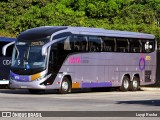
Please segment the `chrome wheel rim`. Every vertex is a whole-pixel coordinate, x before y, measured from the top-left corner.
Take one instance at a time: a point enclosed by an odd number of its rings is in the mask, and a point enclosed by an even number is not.
[[[132,85],[133,83],[133,88],[137,88],[138,86],[138,82],[135,80],[133,80]]]
[[[123,84],[125,89],[128,89],[129,85],[128,81],[129,80],[125,79]]]
[[[65,81],[63,82],[62,83],[62,89],[65,91],[67,91],[69,86],[68,84],[69,83]]]

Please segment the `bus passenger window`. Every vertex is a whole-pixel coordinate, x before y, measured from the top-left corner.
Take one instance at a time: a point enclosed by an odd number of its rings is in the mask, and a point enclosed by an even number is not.
[[[88,50],[87,43],[84,39],[81,44],[81,50],[83,51],[87,51]]]
[[[154,41],[148,40],[142,40],[142,44],[143,52],[145,53],[149,53],[154,51]]]
[[[70,39],[71,37],[70,36],[68,37],[67,38],[64,42],[64,50],[71,50],[71,46]]]
[[[114,52],[115,48],[115,39],[114,38],[104,37],[102,38],[104,43],[103,46],[103,51],[108,52]]]
[[[58,50],[61,51],[68,51],[74,48],[71,47],[73,46],[73,42],[71,40],[71,36],[68,36],[67,38],[54,44],[52,44],[52,49]]]
[[[117,52],[129,52],[129,47],[128,40],[126,39],[117,39],[117,43],[116,41],[117,47]]]
[[[93,52],[99,51],[99,50],[95,43],[94,42],[90,42],[90,51],[95,51]]]
[[[102,41],[100,37],[93,36],[89,36],[89,50],[94,52],[98,52],[102,51]]]
[[[75,36],[73,37],[74,43],[74,50],[77,51],[88,51],[88,46],[87,37],[85,36]]]
[[[133,53],[140,53],[141,51],[141,45],[138,39],[131,39],[129,40],[130,44],[130,52]]]
[[[79,41],[75,41],[74,50],[79,51],[80,49],[80,42]]]

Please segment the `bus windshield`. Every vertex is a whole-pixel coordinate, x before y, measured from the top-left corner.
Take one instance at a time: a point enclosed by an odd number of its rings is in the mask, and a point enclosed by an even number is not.
[[[14,48],[12,56],[12,63],[11,67],[15,68],[28,69],[44,68],[46,64],[46,57],[41,55],[42,51],[42,47],[44,44],[44,42],[40,41],[35,41],[37,42],[32,41],[34,42],[17,42]]]

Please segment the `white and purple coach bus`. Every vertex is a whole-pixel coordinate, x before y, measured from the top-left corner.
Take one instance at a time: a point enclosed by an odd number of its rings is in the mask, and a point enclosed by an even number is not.
[[[18,36],[16,41],[4,46],[3,49],[3,55],[5,55],[7,47],[12,44],[15,44],[12,55],[12,63],[10,71],[10,87],[15,88],[28,89],[30,93],[37,93],[42,90],[51,89],[58,89],[60,93],[66,93],[71,92],[72,89],[81,88],[115,87],[119,87],[123,91],[129,91],[127,90],[135,91],[139,89],[140,85],[154,84],[156,79],[156,50],[157,52],[155,37],[154,35],[150,34],[123,31],[107,30],[99,28],[76,27],[64,26],[44,26],[30,29],[23,32]]]

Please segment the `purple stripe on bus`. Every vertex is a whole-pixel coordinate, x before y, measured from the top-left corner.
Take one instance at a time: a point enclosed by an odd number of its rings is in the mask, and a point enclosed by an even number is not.
[[[14,79],[18,81],[24,82],[28,82],[30,80],[30,76],[24,76],[18,75],[10,71],[10,76]]]
[[[82,88],[86,88],[95,87],[111,87],[112,85],[112,83],[110,82],[102,82],[92,83],[86,82],[88,83],[82,83]]]

